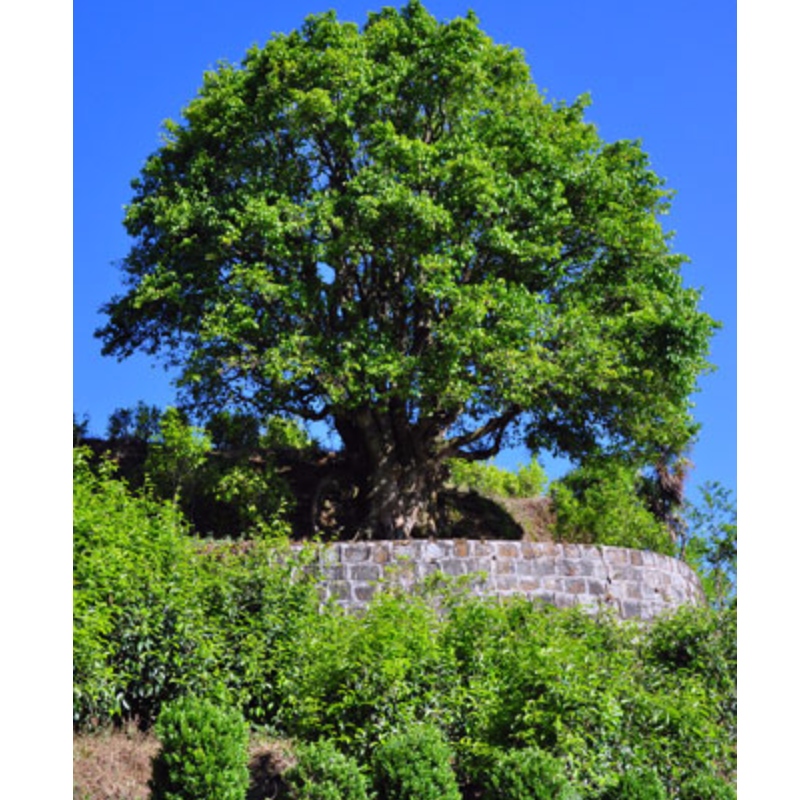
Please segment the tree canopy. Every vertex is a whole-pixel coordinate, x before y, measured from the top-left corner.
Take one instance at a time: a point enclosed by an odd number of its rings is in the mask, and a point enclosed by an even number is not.
[[[682,285],[681,264],[661,223],[671,196],[637,141],[604,142],[583,116],[589,99],[550,103],[536,88],[522,52],[492,42],[473,14],[440,23],[416,1],[370,14],[364,26],[338,20],[334,12],[312,16],[297,30],[250,49],[241,64],[222,64],[208,74],[179,122],[167,121],[163,145],[145,162],[124,221],[134,243],[123,263],[127,291],[104,305],[103,352],[123,358],[140,349],[178,367],[183,400],[202,415],[228,406],[334,424],[365,503],[364,527],[376,535],[406,534],[436,525],[436,495],[450,458],[487,459],[516,437],[535,451],[545,448],[580,459],[608,452],[643,461],[683,450],[697,433],[690,403],[715,324],[699,307],[699,292]]]

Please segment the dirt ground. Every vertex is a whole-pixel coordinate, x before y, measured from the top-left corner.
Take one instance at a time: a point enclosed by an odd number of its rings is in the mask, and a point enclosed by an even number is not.
[[[158,742],[152,733],[142,733],[132,726],[123,730],[73,736],[73,800],[148,800],[150,793],[148,783],[151,773],[151,761],[158,751]],[[250,787],[246,800],[268,800],[276,797],[282,786],[281,775],[293,763],[289,744],[277,741],[255,741],[251,744],[250,759]]]

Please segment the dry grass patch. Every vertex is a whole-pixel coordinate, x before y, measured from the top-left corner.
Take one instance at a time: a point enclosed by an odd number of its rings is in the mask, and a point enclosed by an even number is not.
[[[132,726],[123,730],[73,736],[73,800],[146,800],[151,795],[147,783],[151,774],[151,761],[159,749],[158,742],[152,734],[142,733]]]
[[[73,734],[73,800],[148,800],[150,796],[148,782],[151,776],[152,759],[158,752],[159,744],[152,732],[144,733],[131,726],[124,729],[88,734]],[[255,739],[250,745],[250,786],[246,800],[265,800],[276,798],[283,788],[282,774],[295,763],[290,744],[285,742],[265,739]]]

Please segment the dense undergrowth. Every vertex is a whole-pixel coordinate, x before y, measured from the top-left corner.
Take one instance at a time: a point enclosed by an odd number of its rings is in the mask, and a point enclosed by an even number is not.
[[[318,603],[309,551],[291,555],[279,528],[248,543],[210,542],[194,537],[174,504],[130,491],[108,463],[93,469],[87,451],[74,449],[74,727],[79,732],[100,731],[132,721],[147,730],[177,701],[193,697],[242,715],[253,736],[271,736],[292,742],[298,753],[336,752],[342,777],[379,798],[411,796],[388,745],[399,736],[407,753],[419,748],[419,762],[412,772],[429,776],[438,797],[636,797],[705,798],[730,796],[736,775],[736,607],[685,609],[648,626],[583,612],[471,598],[455,584],[437,584],[410,596],[385,590],[361,617]],[[295,797],[356,797],[301,759],[295,780],[307,781],[300,795],[289,774],[283,791]],[[647,796],[625,786],[651,781],[662,787]]]

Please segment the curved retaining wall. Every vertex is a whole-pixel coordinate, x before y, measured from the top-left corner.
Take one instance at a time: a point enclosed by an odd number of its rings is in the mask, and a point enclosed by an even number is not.
[[[324,599],[334,599],[347,610],[364,607],[383,583],[410,591],[420,582],[437,571],[453,577],[470,576],[470,591],[477,596],[498,597],[520,595],[560,607],[580,605],[591,611],[603,606],[615,609],[621,618],[651,619],[664,612],[686,604],[704,605],[705,599],[698,577],[684,562],[655,553],[618,547],[514,541],[457,540],[422,540],[343,542],[320,546],[314,562],[321,579],[320,588]]]

